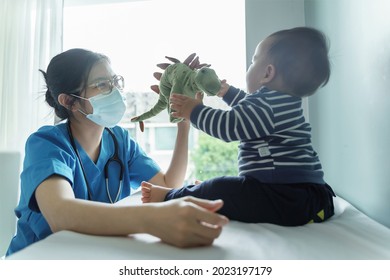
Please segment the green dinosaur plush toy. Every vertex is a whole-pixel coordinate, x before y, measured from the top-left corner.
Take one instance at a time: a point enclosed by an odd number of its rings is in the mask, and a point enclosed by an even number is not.
[[[197,92],[202,92],[210,96],[215,96],[219,91],[221,86],[221,82],[213,69],[209,68],[210,65],[206,64],[200,64],[199,59],[194,52],[182,63],[177,59],[170,57],[165,57],[173,62],[173,64],[165,63],[157,64],[160,68],[165,70],[162,74],[157,72],[153,76],[160,81],[159,86],[154,85],[150,88],[159,94],[159,98],[157,103],[148,111],[138,116],[131,119],[132,122],[139,122],[141,130],[142,132],[144,127],[143,120],[150,118],[157,115],[166,107],[170,116],[170,121],[175,123],[183,120],[180,118],[175,118],[170,115],[171,111],[169,104],[169,100],[171,93],[179,93],[194,98]]]

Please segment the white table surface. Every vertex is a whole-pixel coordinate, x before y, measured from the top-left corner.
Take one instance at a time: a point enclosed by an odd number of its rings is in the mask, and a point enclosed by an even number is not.
[[[145,234],[137,234],[125,237],[111,237],[95,236],[66,231],[58,232],[12,255],[8,259],[33,259],[44,260],[48,259],[63,260],[81,259],[94,260],[99,259],[110,260],[128,259],[141,260],[149,259],[186,260],[191,260],[254,259],[283,260],[294,259],[367,259],[390,259],[390,229],[376,222],[365,215],[341,198],[335,198],[335,216],[322,224],[313,224],[297,227],[285,227],[269,224],[249,224],[233,221],[225,226],[220,237],[216,239],[212,246],[199,248],[181,249],[162,243],[158,238]],[[133,203],[141,203],[136,195],[128,199]],[[130,203],[127,199],[120,203]]]

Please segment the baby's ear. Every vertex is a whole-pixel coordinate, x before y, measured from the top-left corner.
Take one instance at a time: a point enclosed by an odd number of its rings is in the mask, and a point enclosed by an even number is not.
[[[62,93],[58,95],[58,103],[64,107],[69,110],[72,110],[73,106],[72,106],[74,102],[73,103],[74,99],[75,98],[67,94],[63,93]]]
[[[265,74],[263,78],[263,82],[266,83],[270,82],[275,78],[276,74],[276,69],[274,65],[272,64],[270,64],[266,66],[266,69]]]

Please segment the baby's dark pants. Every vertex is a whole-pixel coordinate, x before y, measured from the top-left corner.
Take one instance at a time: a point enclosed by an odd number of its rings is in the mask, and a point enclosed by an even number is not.
[[[166,200],[187,196],[192,196],[212,200],[221,198],[224,202],[224,206],[217,212],[224,215],[230,219],[250,223],[269,223],[286,226],[295,226],[302,225],[313,222],[323,222],[334,214],[333,197],[334,193],[330,186],[326,184],[325,185],[309,183],[289,184],[276,184],[262,183],[251,177],[240,176],[234,177],[225,176],[207,180],[198,185],[191,185],[178,189],[173,189],[168,192],[165,199]]]

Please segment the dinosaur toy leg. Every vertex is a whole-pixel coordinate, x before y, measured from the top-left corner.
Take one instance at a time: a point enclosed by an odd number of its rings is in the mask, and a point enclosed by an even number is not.
[[[150,118],[157,115],[158,114],[163,110],[166,108],[167,108],[168,102],[167,98],[164,95],[160,94],[159,97],[158,102],[148,111],[136,117],[132,118],[131,122],[140,122],[142,121]]]

